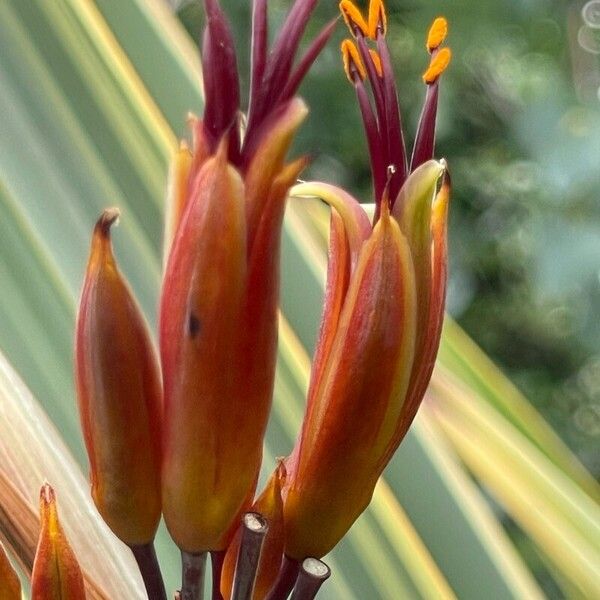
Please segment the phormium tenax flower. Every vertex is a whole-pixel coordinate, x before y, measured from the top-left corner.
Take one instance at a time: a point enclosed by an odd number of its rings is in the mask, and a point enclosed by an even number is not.
[[[342,43],[344,70],[356,91],[370,151],[376,209],[372,226],[358,202],[341,189],[322,183],[297,184],[291,192],[294,196],[317,196],[332,206],[328,275],[323,316],[312,371],[303,427],[293,451],[286,461],[287,476],[283,487],[286,563],[281,576],[289,578],[290,565],[310,556],[321,557],[334,547],[370,501],[377,480],[406,433],[425,393],[435,361],[442,326],[446,276],[446,232],[450,182],[445,162],[432,160],[439,77],[449,62],[450,50],[440,47],[447,32],[446,20],[436,18],[426,43],[432,57],[424,76],[427,93],[410,161],[407,157],[389,51],[385,38],[387,23],[382,0],[371,0],[366,18],[349,0],[342,0],[340,8],[354,39]],[[283,582],[274,597],[283,597]]]
[[[251,505],[262,456],[263,439],[272,398],[276,353],[280,239],[285,202],[289,188],[307,162],[302,158],[286,164],[285,157],[295,132],[308,111],[295,94],[304,76],[333,30],[332,22],[308,46],[304,55],[295,63],[295,56],[316,0],[296,0],[269,50],[266,0],[253,1],[250,94],[247,119],[242,123],[237,60],[229,24],[216,0],[205,0],[206,21],[202,49],[205,108],[202,119],[192,118],[193,148],[181,147],[175,159],[167,210],[169,227],[166,236],[167,262],[161,297],[159,336],[164,387],[162,486],[163,510],[169,533],[184,552],[224,551],[238,523],[239,514]]]

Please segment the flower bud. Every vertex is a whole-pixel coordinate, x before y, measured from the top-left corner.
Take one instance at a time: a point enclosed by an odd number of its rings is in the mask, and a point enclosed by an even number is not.
[[[187,552],[224,551],[237,524],[235,520],[253,492],[262,456],[262,444],[271,403],[276,359],[280,236],[287,192],[306,162],[303,158],[285,165],[284,158],[295,131],[307,113],[302,101],[293,99],[266,122],[245,170],[239,170],[230,163],[228,137],[223,137],[215,154],[203,162],[199,172],[193,175],[193,184],[172,245],[163,282],[160,313],[160,340],[165,399],[162,477],[164,516],[170,534],[181,549]]]
[[[58,520],[56,501],[53,489],[46,483],[41,489],[40,496],[40,510],[41,530],[33,567],[31,589],[31,600],[81,600],[85,598],[84,581],[80,567]]]
[[[116,264],[111,247],[110,228],[118,216],[118,211],[109,208],[99,219],[94,230],[90,255],[78,313],[75,344],[75,371],[80,417],[89,459],[92,496],[101,515],[116,535],[128,545],[140,545],[152,541],[160,518],[160,430],[161,386],[158,365],[149,333],[140,309]]]

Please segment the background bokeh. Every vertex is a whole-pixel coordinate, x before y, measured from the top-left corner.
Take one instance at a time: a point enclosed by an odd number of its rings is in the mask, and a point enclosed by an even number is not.
[[[448,158],[455,185],[452,205],[449,311],[525,393],[594,474],[600,476],[600,318],[600,2],[572,2],[557,0],[478,0],[440,0],[433,2],[388,0],[390,38],[408,141],[413,137],[424,94],[420,76],[428,61],[423,39],[430,21],[441,13],[449,19],[453,63],[443,79],[439,116],[437,154]],[[342,23],[301,91],[313,111],[300,140],[300,148],[310,150],[314,160],[307,177],[340,182],[366,201],[370,201],[370,176],[360,119],[353,93],[342,72],[338,47],[346,32]],[[241,56],[246,56],[249,3],[233,0],[222,2],[233,17]],[[199,39],[202,21],[199,3],[173,0],[171,5],[195,40]],[[312,25],[315,30],[336,14],[337,1],[322,0]],[[273,20],[284,14],[288,2],[271,0]]]

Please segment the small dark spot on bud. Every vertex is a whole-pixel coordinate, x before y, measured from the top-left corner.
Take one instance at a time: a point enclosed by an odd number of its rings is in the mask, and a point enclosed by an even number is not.
[[[201,323],[199,318],[192,313],[190,313],[188,323],[188,334],[193,338],[199,334],[201,330]]]

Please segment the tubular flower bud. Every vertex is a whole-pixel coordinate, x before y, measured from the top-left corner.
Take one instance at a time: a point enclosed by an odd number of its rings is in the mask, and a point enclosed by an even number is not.
[[[296,0],[269,50],[268,46],[266,2],[256,1],[253,12],[249,110],[242,137],[237,62],[227,19],[216,0],[205,0],[206,26],[203,44],[203,66],[206,100],[204,117],[193,121],[194,146],[188,178],[185,196],[179,204],[184,209],[172,221],[174,234],[169,248],[161,295],[159,333],[164,392],[162,483],[163,510],[167,526],[178,547],[187,552],[220,551],[225,549],[236,527],[236,519],[251,501],[262,456],[262,445],[272,398],[276,355],[280,236],[287,192],[307,162],[302,158],[286,164],[285,157],[295,133],[308,112],[303,102],[294,96],[302,78],[333,31],[330,23],[309,45],[295,67],[294,58],[316,0]]]
[[[161,386],[158,364],[148,330],[140,310],[116,264],[111,247],[110,228],[119,215],[117,209],[107,209],[95,225],[88,265],[78,312],[75,343],[75,371],[80,417],[89,460],[92,496],[101,515],[116,535],[128,545],[147,544],[153,539],[160,516],[160,434]]]
[[[322,556],[331,550],[369,503],[377,480],[404,436],[415,415],[430,377],[439,339],[443,309],[445,266],[445,212],[439,205],[447,206],[447,184],[438,187],[446,166],[435,161],[429,161],[409,177],[391,213],[387,199],[383,201],[380,217],[372,229],[365,230],[364,218],[357,222],[359,203],[331,186],[317,183],[300,184],[293,189],[294,195],[319,197],[333,206],[328,276],[323,318],[311,378],[307,408],[300,436],[286,464],[288,475],[284,489],[284,513],[286,533],[286,554],[295,560]],[[351,242],[351,228],[362,232],[363,238],[358,244]],[[340,204],[353,205],[344,214],[334,208]]]
[[[431,377],[440,338],[445,297],[447,208],[451,186],[445,162],[432,160],[439,71],[428,92],[410,165],[407,160],[389,52],[382,34],[386,26],[379,24],[376,34],[379,68],[364,39],[357,36],[358,51],[366,67],[368,80],[353,79],[367,135],[374,180],[376,210],[372,226],[357,201],[341,189],[322,183],[299,184],[292,191],[294,196],[317,196],[332,207],[328,271],[323,316],[311,374],[307,406],[302,428],[291,455],[286,460],[287,477],[283,490],[286,555],[297,562],[311,556],[319,558],[331,550],[370,502],[376,482],[412,423]],[[372,2],[369,14],[384,14],[379,2]],[[435,50],[431,61],[444,61],[444,49]],[[366,82],[371,86],[372,95],[366,94]]]
[[[76,558],[65,536],[58,519],[56,501],[53,489],[46,483],[42,488],[40,494],[40,511],[41,529],[33,568],[31,584],[31,600],[81,600],[85,598],[84,583],[82,573]]]
[[[18,577],[7,556],[4,548],[2,544],[0,544],[0,600],[21,600],[21,585]]]
[[[258,600],[265,598],[276,579],[282,560],[284,548],[284,534],[283,507],[281,495],[281,489],[285,481],[285,466],[280,463],[268,482],[264,490],[254,503],[250,510],[260,514],[267,520],[269,527],[262,546],[252,598]],[[226,600],[230,600],[237,558],[241,539],[241,529],[238,530],[226,552],[221,580],[221,593]]]

